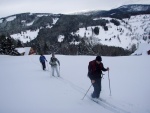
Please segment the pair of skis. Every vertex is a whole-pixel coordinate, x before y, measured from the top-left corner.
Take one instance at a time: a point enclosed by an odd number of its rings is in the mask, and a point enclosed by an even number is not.
[[[105,100],[100,98],[96,99],[96,100],[91,98],[92,101],[104,108],[112,112],[117,113],[130,113],[130,112],[125,110],[110,103]]]
[[[103,100],[99,99],[91,98],[92,101],[98,104]]]

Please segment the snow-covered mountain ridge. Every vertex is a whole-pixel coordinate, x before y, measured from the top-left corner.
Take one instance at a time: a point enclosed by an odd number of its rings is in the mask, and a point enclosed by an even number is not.
[[[130,5],[124,5],[118,8],[124,10],[125,10],[129,12],[131,12],[142,11],[140,12],[150,10],[150,6],[148,5],[147,5],[134,4]]]
[[[111,46],[115,46],[122,47],[126,49],[130,49],[133,44],[137,45],[139,43],[150,43],[150,37],[149,39],[150,29],[150,16],[149,14],[147,15],[141,15],[133,16],[129,19],[117,20],[118,21],[121,23],[119,26],[115,26],[113,23],[109,23],[107,24],[108,28],[108,31],[105,31],[102,26],[91,26],[87,27],[87,31],[85,28],[78,28],[80,29],[73,34],[74,35],[78,35],[83,38],[83,37],[87,37],[93,45],[94,44],[99,43]],[[18,39],[25,43],[28,41],[29,42],[37,37],[38,33],[40,29],[38,29],[34,31],[28,30],[27,31],[11,35],[14,39]],[[95,27],[98,27],[100,30],[99,35],[94,34],[92,31]],[[109,21],[113,18],[96,18],[93,20],[104,19]],[[55,24],[58,20],[59,19],[54,18],[53,23]],[[33,24],[33,21],[32,23],[28,23],[25,25],[29,25],[29,26]],[[51,28],[51,26],[47,25],[47,27]],[[63,37],[65,36],[63,35],[62,35],[58,37]],[[60,39],[58,38],[58,42]],[[61,41],[63,41],[62,39]]]
[[[93,33],[91,28],[97,27],[95,26],[89,26],[86,31],[85,28],[81,28],[75,33],[78,34],[82,37],[86,36],[87,37],[89,38],[90,42],[96,44],[94,43],[99,43],[111,46],[115,46],[122,47],[126,49],[129,49],[134,45],[138,46],[139,43],[150,43],[150,16],[149,14],[147,15],[143,15],[131,16],[131,18],[130,19],[116,20],[120,22],[120,24],[119,26],[115,26],[113,23],[109,23],[107,24],[108,28],[108,31],[105,31],[102,26],[96,26],[99,27],[100,31],[98,35],[96,35]],[[105,19],[109,21],[113,18],[100,18],[101,19]],[[95,20],[99,19],[99,18],[95,19]]]
[[[57,51],[64,47],[71,45],[79,46],[85,40],[86,44],[94,46],[94,45],[99,44],[110,46],[120,47],[129,50],[135,50],[139,43],[145,43],[150,44],[150,14],[148,13],[150,5],[126,5],[118,8],[107,11],[91,11],[88,15],[81,14],[83,15],[67,15],[59,14],[59,15],[43,13],[44,14],[34,14],[28,13],[15,15],[0,19],[0,34],[10,34],[12,38],[20,40],[24,43],[29,42],[28,46],[34,45],[39,46],[43,48],[46,44],[50,50],[52,46],[59,49]],[[127,12],[123,13],[123,9],[129,10]],[[118,18],[118,15],[122,15],[122,19]],[[60,46],[61,43],[61,48]]]

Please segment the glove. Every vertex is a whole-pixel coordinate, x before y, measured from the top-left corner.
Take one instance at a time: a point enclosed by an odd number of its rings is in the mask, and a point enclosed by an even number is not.
[[[91,80],[92,85],[94,82],[95,84],[95,80]]]
[[[109,71],[109,67],[107,67],[107,71]]]

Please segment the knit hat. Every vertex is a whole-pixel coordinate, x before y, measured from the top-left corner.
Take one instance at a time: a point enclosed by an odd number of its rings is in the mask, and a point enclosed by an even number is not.
[[[96,59],[96,61],[102,61],[102,60],[101,56],[97,56]]]

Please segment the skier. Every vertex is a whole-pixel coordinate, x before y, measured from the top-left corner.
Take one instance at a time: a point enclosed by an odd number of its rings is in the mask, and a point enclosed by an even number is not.
[[[39,59],[40,61],[40,62],[42,65],[43,70],[47,69],[46,68],[45,61],[47,62],[47,61],[44,55],[42,53]]]
[[[51,56],[49,64],[51,65],[52,75],[53,77],[54,75],[54,71],[56,71],[58,78],[60,76],[60,72],[59,74],[58,69],[57,62],[60,67],[60,63],[58,59],[56,58],[54,53],[52,53],[52,58]]]
[[[99,98],[101,89],[101,80],[102,76],[101,78],[102,71],[109,71],[109,67],[105,68],[104,67],[102,61],[101,63],[102,59],[101,56],[97,56],[95,60],[89,62],[88,69],[88,75],[94,88],[94,90],[92,94],[91,95],[91,96],[93,100],[97,100]]]

